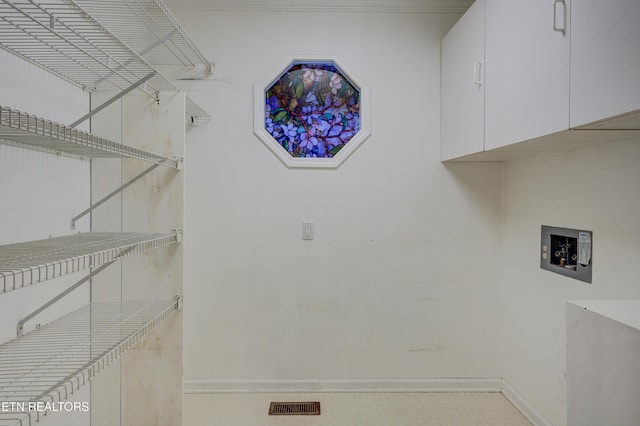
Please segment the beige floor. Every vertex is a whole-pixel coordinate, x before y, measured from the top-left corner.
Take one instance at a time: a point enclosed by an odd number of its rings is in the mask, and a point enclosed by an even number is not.
[[[248,393],[226,394],[187,394],[184,398],[184,413],[183,424],[190,426],[401,426],[441,425],[510,426],[531,425],[518,410],[500,393],[461,393],[346,393],[284,394],[268,393],[260,394]],[[321,416],[268,416],[268,409],[271,401],[321,401]]]

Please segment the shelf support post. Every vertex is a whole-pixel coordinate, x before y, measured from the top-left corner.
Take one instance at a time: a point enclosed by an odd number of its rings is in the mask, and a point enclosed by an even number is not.
[[[135,89],[142,84],[143,84],[148,80],[153,77],[156,73],[154,70],[139,80],[116,95],[106,101],[98,107],[93,109],[88,113],[68,126],[69,127],[75,127],[86,120],[102,110],[128,93]]]
[[[96,208],[103,204],[107,201],[114,196],[118,194],[131,185],[152,171],[160,165],[160,163],[157,163],[148,168],[141,173],[134,177],[130,180],[95,203],[85,210],[71,219],[71,229],[75,229],[75,225],[78,220],[87,214],[91,212]]]

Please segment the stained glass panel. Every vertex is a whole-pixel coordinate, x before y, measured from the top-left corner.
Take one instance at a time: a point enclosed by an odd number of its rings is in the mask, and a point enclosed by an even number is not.
[[[292,64],[274,83],[265,90],[265,129],[293,158],[332,158],[360,131],[360,92],[340,71],[333,62],[305,62]]]

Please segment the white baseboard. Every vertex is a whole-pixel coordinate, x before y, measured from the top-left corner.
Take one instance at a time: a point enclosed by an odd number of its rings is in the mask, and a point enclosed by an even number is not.
[[[534,408],[512,387],[506,381],[502,380],[502,385],[501,392],[534,426],[551,426],[551,424]]]
[[[502,380],[497,378],[475,379],[463,379],[453,378],[451,379],[373,379],[295,380],[240,380],[228,381],[206,380],[185,380],[184,385],[184,392],[188,394],[207,393],[273,393],[324,392],[475,392],[501,392]]]

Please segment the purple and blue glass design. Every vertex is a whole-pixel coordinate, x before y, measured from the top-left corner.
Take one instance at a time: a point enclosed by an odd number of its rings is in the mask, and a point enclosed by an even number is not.
[[[332,62],[305,62],[292,64],[265,92],[265,129],[293,158],[332,158],[360,131],[360,93]]]

